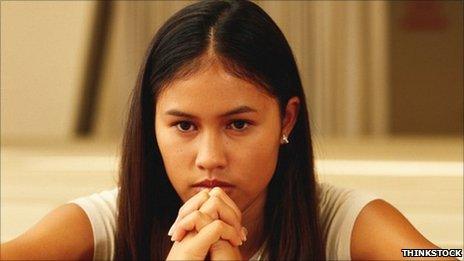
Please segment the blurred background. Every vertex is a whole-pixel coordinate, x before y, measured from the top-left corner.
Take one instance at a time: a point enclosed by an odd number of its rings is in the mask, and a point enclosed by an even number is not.
[[[432,242],[444,248],[463,248],[463,1],[255,1],[276,21],[287,37],[296,57],[306,93],[312,127],[318,177],[323,182],[377,194],[395,206]],[[175,12],[193,1],[120,1],[116,2],[66,1],[1,1],[1,242],[10,240],[30,227],[49,211],[71,199],[114,187],[117,181],[118,156],[130,96],[143,55],[156,30]]]

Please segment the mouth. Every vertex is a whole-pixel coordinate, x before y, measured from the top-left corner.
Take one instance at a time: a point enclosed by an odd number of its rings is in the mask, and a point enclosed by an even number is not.
[[[193,187],[202,189],[204,188],[208,188],[210,189],[215,187],[219,187],[223,189],[230,189],[234,187],[236,187],[235,186],[227,182],[214,179],[210,180],[206,179],[202,181],[194,184]]]

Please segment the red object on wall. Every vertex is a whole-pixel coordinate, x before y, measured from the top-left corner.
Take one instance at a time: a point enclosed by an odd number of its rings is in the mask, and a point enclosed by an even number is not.
[[[405,9],[404,16],[402,20],[402,25],[404,29],[411,31],[426,31],[443,30],[447,24],[447,20],[443,13],[443,3],[440,3],[440,1],[413,1],[409,2],[405,2]]]

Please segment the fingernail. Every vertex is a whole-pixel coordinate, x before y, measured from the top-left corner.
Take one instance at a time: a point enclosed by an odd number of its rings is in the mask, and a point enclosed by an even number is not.
[[[175,234],[171,236],[171,241],[177,241],[178,237],[177,234]]]
[[[241,231],[243,240],[246,241],[247,239],[247,237],[246,237],[248,233],[247,229],[244,227],[242,227]]]
[[[170,229],[169,228],[168,235],[171,236],[172,236],[172,234],[174,230],[176,224],[179,218],[179,216],[177,216],[177,217]]]
[[[175,223],[174,223],[169,230],[168,233],[169,236],[173,236],[172,235],[174,228]]]

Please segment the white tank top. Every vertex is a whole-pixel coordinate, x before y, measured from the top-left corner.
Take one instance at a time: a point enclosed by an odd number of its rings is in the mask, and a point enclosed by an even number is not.
[[[376,195],[362,191],[333,186],[327,183],[322,183],[317,187],[320,198],[320,218],[322,226],[323,237],[326,242],[326,258],[329,260],[351,260],[350,246],[352,229],[357,216],[364,206],[371,201],[378,198]],[[94,251],[93,260],[113,260],[115,244],[116,212],[116,202],[118,190],[116,188],[89,195],[91,196],[81,197],[68,202],[77,204],[84,210],[88,217],[92,226],[94,241]],[[263,252],[263,245],[249,260],[260,260],[265,254]]]

